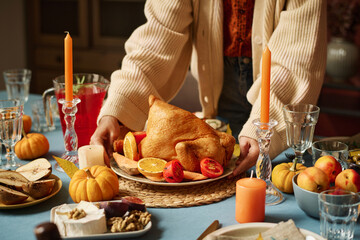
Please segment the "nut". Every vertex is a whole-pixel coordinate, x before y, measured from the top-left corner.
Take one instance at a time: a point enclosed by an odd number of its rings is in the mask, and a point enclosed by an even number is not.
[[[80,209],[80,210],[76,208],[71,211],[67,213],[68,218],[70,219],[74,219],[76,220],[86,217],[86,212],[82,209]]]
[[[140,230],[144,229],[144,228],[151,219],[151,214],[147,212],[143,212],[135,210],[134,210],[130,212],[128,216],[122,217],[115,217],[108,219],[107,224],[112,227],[111,228],[111,232],[123,232]]]

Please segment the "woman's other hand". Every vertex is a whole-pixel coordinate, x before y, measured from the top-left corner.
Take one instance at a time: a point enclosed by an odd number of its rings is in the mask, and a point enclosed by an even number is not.
[[[228,177],[233,177],[238,175],[246,171],[255,165],[259,155],[259,146],[257,140],[248,137],[242,136],[239,139],[240,154],[239,158],[235,161],[236,166],[232,174]]]

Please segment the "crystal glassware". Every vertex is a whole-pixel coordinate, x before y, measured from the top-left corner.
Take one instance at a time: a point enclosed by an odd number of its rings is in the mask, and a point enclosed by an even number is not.
[[[270,119],[269,123],[264,123],[260,122],[260,119],[256,119],[252,122],[257,128],[256,132],[258,139],[259,147],[260,149],[259,156],[256,163],[256,172],[257,178],[264,180],[266,183],[266,197],[265,201],[266,205],[275,205],[281,203],[283,200],[283,196],[281,192],[273,185],[270,179],[272,171],[272,165],[271,160],[269,156],[270,143],[271,137],[273,134],[273,128],[279,123],[275,120]]]
[[[26,103],[28,100],[30,84],[32,74],[31,70],[27,69],[11,69],[9,70],[5,70],[3,73],[6,88],[8,97],[8,99],[20,99],[22,102],[22,104]]]
[[[5,146],[6,150],[5,159],[6,157],[7,163],[0,168],[6,169],[10,169],[18,167],[22,165],[22,164],[16,162],[15,159],[14,147],[17,142],[21,139],[22,127],[23,123],[22,120],[23,112],[23,108],[22,101],[18,99],[12,99],[8,100],[0,100],[0,142]]]
[[[304,164],[303,155],[306,150],[311,147],[313,139],[314,132],[315,126],[317,122],[320,110],[320,108],[314,105],[310,104],[288,104],[283,107],[283,113],[286,126],[287,145],[293,149],[296,155],[293,161],[295,163],[300,163]]]
[[[78,166],[78,155],[77,151],[78,147],[78,140],[77,135],[75,131],[74,124],[76,119],[75,115],[78,109],[77,108],[77,104],[81,102],[79,98],[75,98],[71,101],[67,101],[64,99],[60,99],[59,102],[62,106],[62,111],[64,114],[64,120],[66,124],[66,127],[64,135],[64,139],[65,153],[60,157],[62,158],[74,163],[74,164]],[[57,163],[54,168],[59,171],[64,171]]]

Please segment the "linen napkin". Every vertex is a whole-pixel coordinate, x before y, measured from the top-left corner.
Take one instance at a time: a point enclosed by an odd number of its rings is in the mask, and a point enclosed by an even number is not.
[[[305,237],[296,226],[293,220],[291,219],[286,222],[281,222],[272,228],[269,229],[261,233],[263,240],[305,240]],[[249,236],[243,236],[236,237],[238,236],[232,236],[222,235],[218,236],[214,239],[211,238],[211,240],[255,240],[259,237],[259,233],[257,233],[257,234]]]

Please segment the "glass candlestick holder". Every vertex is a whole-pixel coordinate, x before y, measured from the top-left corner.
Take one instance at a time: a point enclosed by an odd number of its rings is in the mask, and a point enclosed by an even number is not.
[[[67,101],[64,99],[59,99],[59,103],[62,104],[62,111],[64,114],[64,119],[66,124],[66,128],[64,134],[64,143],[65,151],[61,158],[65,159],[73,163],[78,166],[78,154],[77,150],[78,148],[78,140],[77,135],[75,131],[74,124],[75,120],[76,120],[77,104],[81,102],[79,98],[75,98],[71,101]],[[56,170],[64,172],[64,170],[57,164],[56,163],[55,168]]]
[[[282,194],[272,183],[270,179],[272,171],[272,165],[271,160],[269,156],[270,142],[271,137],[273,134],[273,128],[279,123],[275,120],[270,119],[269,123],[264,123],[260,122],[260,119],[256,119],[252,122],[257,128],[256,132],[258,139],[259,146],[260,150],[258,159],[256,163],[256,172],[257,178],[264,180],[267,184],[266,189],[266,205],[274,205],[278,204],[282,202],[284,198]]]

